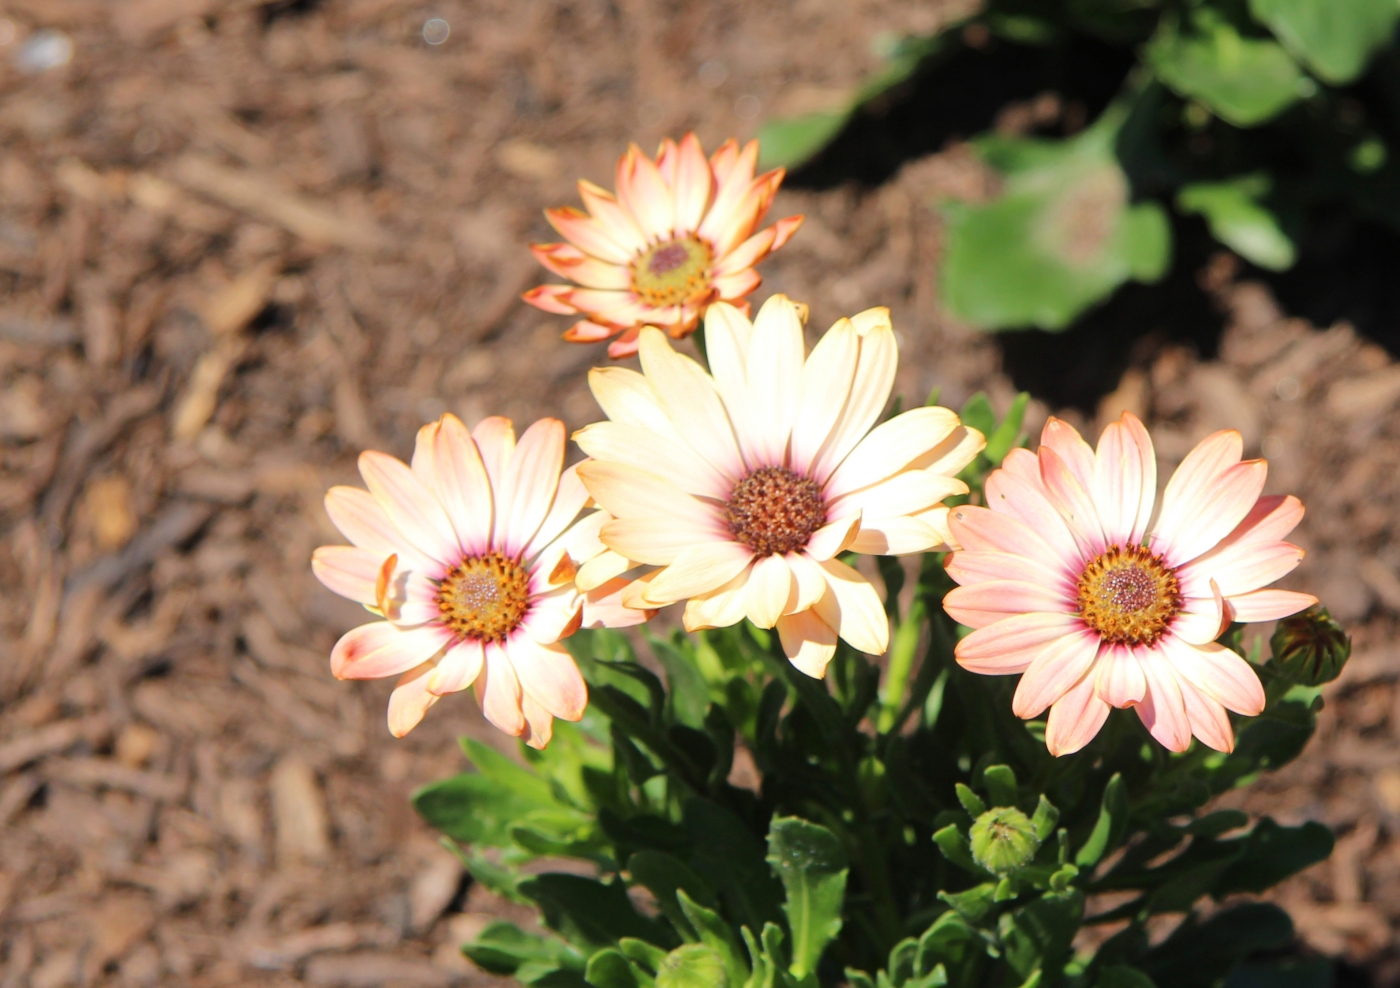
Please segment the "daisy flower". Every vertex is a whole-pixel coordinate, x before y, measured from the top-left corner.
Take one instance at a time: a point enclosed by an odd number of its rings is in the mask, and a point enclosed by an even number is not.
[[[788,658],[804,673],[821,678],[840,638],[867,653],[882,653],[888,645],[888,621],[879,597],[864,576],[835,557],[844,550],[885,555],[921,552],[948,544],[944,498],[969,489],[954,476],[985,446],[981,433],[963,427],[955,413],[939,407],[915,408],[876,426],[891,392],[898,359],[888,309],[872,309],[836,323],[807,356],[802,332],[805,310],[778,294],[768,300],[752,322],[734,306],[717,302],[705,315],[705,338],[713,375],[673,349],[661,331],[645,327],[639,337],[642,374],[620,367],[594,369],[589,382],[609,421],[587,426],[574,437],[591,458],[578,473],[597,502],[614,517],[598,533],[610,552],[584,565],[578,576],[581,587],[615,576],[634,562],[654,567],[625,590],[622,600],[636,608],[652,608],[686,600],[683,621],[688,630],[728,626],[744,619],[777,630]]]
[[[961,585],[946,595],[945,608],[956,620],[976,630],[957,643],[956,656],[962,667],[984,674],[1022,674],[1012,703],[1015,714],[1029,720],[1050,709],[1044,737],[1052,755],[1078,751],[1097,734],[1112,707],[1133,707],[1152,735],[1171,751],[1185,751],[1194,735],[1215,750],[1232,751],[1234,739],[1226,710],[1252,717],[1265,707],[1264,691],[1251,665],[1216,640],[1231,622],[1274,621],[1317,603],[1311,595],[1265,588],[1298,566],[1304,551],[1283,540],[1304,515],[1296,497],[1261,496],[1268,467],[1263,460],[1242,461],[1242,436],[1234,430],[1215,432],[1188,454],[1167,484],[1154,522],[1157,459],[1141,421],[1128,413],[1105,430],[1095,451],[1065,422],[1051,418],[1045,426],[1038,453],[1014,450],[984,484],[987,507],[961,506],[951,512],[950,530],[962,549],[947,559],[947,572]]]
[[[753,266],[789,240],[804,218],[795,215],[755,233],[786,173],[781,168],[754,177],[759,145],[753,140],[742,148],[731,138],[707,160],[693,132],[678,142],[663,140],[655,163],[632,144],[616,166],[616,197],[586,180],[578,183],[587,213],[568,207],[545,211],[550,222],[569,243],[534,244],[531,251],[546,268],[575,285],[545,284],[522,295],[525,301],[548,312],[584,316],[563,335],[573,342],[596,342],[621,334],[609,347],[609,355],[618,358],[635,354],[641,326],[658,326],[677,339],[692,332],[708,304],[717,300],[737,302],[753,291],[762,281]]]
[[[331,671],[340,680],[400,677],[388,704],[389,729],[398,738],[408,733],[440,697],[474,685],[485,716],[500,729],[541,748],[550,740],[553,717],[577,721],[587,703],[586,685],[561,640],[581,626],[627,626],[646,620],[646,612],[623,607],[618,596],[626,580],[603,581],[585,595],[572,582],[577,564],[604,550],[597,532],[611,517],[599,510],[577,518],[590,500],[573,467],[563,471],[564,425],[554,418],[537,421],[517,440],[510,420],[488,417],[471,432],[452,414],[420,429],[411,465],[373,450],[360,455],[359,469],[369,489],[333,487],[324,499],[331,521],[354,544],[319,547],[313,555],[313,571],[324,585],[384,618],[349,631],[331,652]]]

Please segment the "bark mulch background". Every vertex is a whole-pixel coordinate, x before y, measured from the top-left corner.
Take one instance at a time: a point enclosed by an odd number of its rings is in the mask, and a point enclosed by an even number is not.
[[[461,767],[453,738],[465,732],[508,748],[464,695],[444,701],[407,740],[392,741],[383,724],[388,684],[335,683],[326,669],[329,646],[364,614],[314,582],[307,561],[316,544],[340,541],[320,506],[327,485],[355,481],[354,455],[367,446],[407,455],[417,425],[450,409],[465,418],[560,416],[573,428],[597,417],[584,374],[604,353],[557,340],[567,322],[522,306],[518,293],[543,279],[524,244],[549,237],[541,207],[573,202],[576,175],[610,185],[613,162],[631,138],[646,145],[695,127],[708,148],[770,116],[820,108],[874,67],[883,38],[934,28],[953,6],[869,0],[844,4],[529,0],[0,0],[0,819],[0,988],[88,985],[466,985],[499,983],[467,966],[454,946],[507,907],[472,889],[406,803],[411,789]],[[1098,412],[1132,408],[1150,419],[1166,470],[1206,431],[1233,425],[1272,462],[1271,490],[1299,492],[1311,512],[1298,537],[1311,554],[1290,585],[1312,587],[1355,632],[1358,656],[1331,694],[1322,732],[1303,758],[1244,797],[1249,809],[1328,822],[1340,835],[1335,857],[1278,890],[1308,944],[1395,985],[1400,893],[1400,663],[1400,366],[1345,325],[1317,328],[1287,317],[1223,257],[1201,274],[1227,322],[1218,360],[1169,343],[1139,353]],[[950,405],[983,388],[1004,408],[1014,393],[996,341],[947,321],[938,311],[936,195],[985,196],[989,181],[956,145],[876,188],[782,193],[772,215],[807,214],[801,233],[764,268],[766,286],[811,303],[814,329],[868,305],[890,304],[904,344],[899,390],[913,401],[937,384]],[[424,43],[430,17],[450,25],[445,43]]]

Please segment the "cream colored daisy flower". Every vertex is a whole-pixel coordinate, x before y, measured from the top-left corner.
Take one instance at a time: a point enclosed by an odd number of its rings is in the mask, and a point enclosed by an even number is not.
[[[712,374],[673,349],[661,331],[643,328],[639,338],[642,373],[616,367],[594,369],[589,381],[609,421],[587,426],[574,438],[593,459],[580,466],[578,475],[600,506],[614,516],[599,532],[609,550],[580,568],[578,583],[585,588],[622,573],[632,561],[654,567],[623,592],[623,603],[648,609],[687,600],[683,621],[688,630],[729,626],[746,617],[762,629],[775,627],[794,666],[821,678],[840,638],[867,653],[882,653],[888,646],[889,626],[880,598],[865,576],[836,558],[839,553],[902,554],[945,548],[950,542],[944,498],[969,490],[955,475],[985,446],[984,438],[945,407],[919,407],[876,425],[889,399],[897,363],[896,343],[887,308],[875,308],[837,322],[806,355],[800,307],[775,294],[752,322],[733,306],[716,303],[705,316],[705,337]]]

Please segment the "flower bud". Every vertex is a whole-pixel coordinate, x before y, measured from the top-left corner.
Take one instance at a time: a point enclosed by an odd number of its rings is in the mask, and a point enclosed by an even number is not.
[[[1032,821],[1021,811],[1014,807],[1003,806],[992,809],[980,815],[971,827],[970,838],[973,857],[980,866],[996,875],[1005,875],[1029,863],[1034,857],[1040,846]]]
[[[1299,614],[1280,620],[1270,641],[1275,667],[1286,679],[1307,686],[1318,686],[1331,681],[1339,675],[1351,653],[1351,639],[1323,606],[1315,606]]]

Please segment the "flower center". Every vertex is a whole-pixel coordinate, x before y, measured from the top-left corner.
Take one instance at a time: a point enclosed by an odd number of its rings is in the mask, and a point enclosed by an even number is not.
[[[692,234],[676,239],[655,244],[637,256],[632,265],[632,287],[646,305],[660,307],[683,304],[688,301],[698,301],[711,293],[710,268],[713,258],[710,246]]]
[[[1113,545],[1087,565],[1078,582],[1078,604],[1081,618],[1107,641],[1116,644],[1149,645],[1155,643],[1164,633],[1182,606],[1179,582],[1174,571],[1146,547],[1135,545],[1124,547]]]
[[[814,532],[826,522],[826,504],[817,483],[785,467],[776,466],[756,469],[736,484],[726,505],[726,511],[730,529],[735,539],[761,556],[791,552],[804,547]]]
[[[437,601],[442,620],[459,638],[498,642],[503,640],[520,624],[528,609],[529,599],[529,575],[519,563],[495,552],[468,557],[447,573],[440,583]]]

